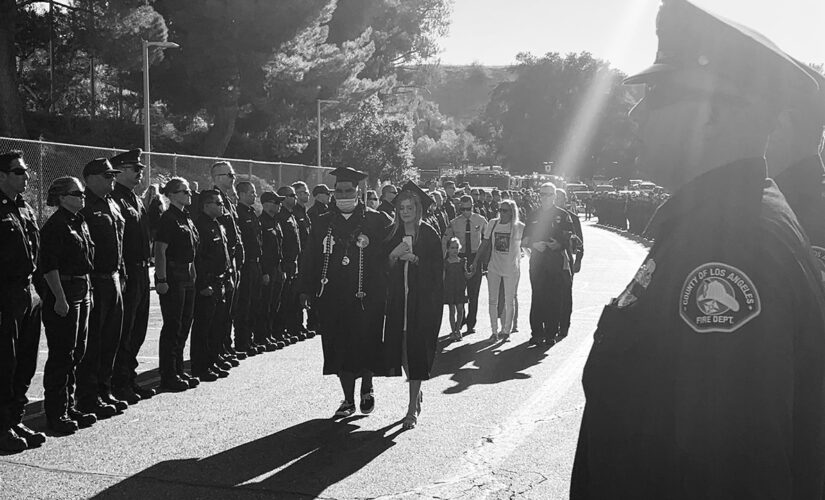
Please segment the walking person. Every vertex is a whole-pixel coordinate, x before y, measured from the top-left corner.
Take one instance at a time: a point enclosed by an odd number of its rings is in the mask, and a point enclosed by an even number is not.
[[[487,276],[489,312],[492,330],[491,341],[508,340],[512,330],[515,307],[516,293],[520,277],[521,245],[525,225],[520,221],[516,205],[512,200],[501,200],[499,207],[495,211],[499,216],[489,221],[484,233],[485,245],[489,245],[489,262],[487,268]],[[499,292],[502,287],[504,291],[504,319],[499,327]],[[477,267],[483,264],[479,259],[481,252],[477,255],[473,266]]]
[[[98,419],[110,417],[128,408],[128,403],[113,397],[111,384],[115,360],[120,344],[123,313],[122,291],[125,278],[125,268],[123,258],[123,240],[125,221],[119,206],[111,196],[115,183],[115,178],[122,171],[113,168],[107,159],[100,158],[91,161],[85,165],[83,172],[86,188],[86,201],[81,213],[86,221],[95,249],[93,270],[90,274],[92,290],[92,308],[90,312],[86,351],[76,370],[77,388],[77,409],[84,413],[94,413]]]
[[[42,317],[48,344],[48,357],[45,364],[43,380],[44,390],[44,407],[48,428],[56,434],[71,434],[81,427],[90,426],[97,421],[96,415],[79,412],[75,407],[75,369],[84,355],[88,331],[91,296],[89,276],[93,269],[94,249],[89,229],[80,211],[84,207],[85,191],[79,179],[72,177],[61,177],[53,181],[48,190],[47,206],[58,207],[41,229],[42,250],[40,256],[40,269],[45,279]]]
[[[460,215],[450,221],[443,239],[444,243],[453,237],[457,237],[462,243],[462,257],[466,260],[468,267],[467,271],[472,274],[467,283],[468,311],[464,321],[466,328],[464,335],[475,333],[475,327],[477,320],[478,300],[482,276],[482,269],[472,265],[482,241],[482,233],[488,222],[485,218],[474,212],[474,203],[472,197],[468,195],[462,195],[459,201],[459,209]]]
[[[155,287],[159,296],[163,323],[160,334],[159,345],[159,364],[162,390],[177,392],[196,387],[199,383],[198,379],[185,373],[183,362],[183,352],[193,321],[195,296],[194,281],[196,275],[194,262],[199,241],[198,233],[186,209],[191,203],[191,193],[187,180],[178,177],[170,179],[163,188],[162,193],[169,201],[169,207],[160,219],[155,248]]]
[[[137,357],[144,342],[148,328],[150,293],[149,269],[151,254],[151,231],[148,214],[141,201],[134,191],[140,185],[145,167],[140,161],[141,149],[134,149],[112,157],[110,163],[122,172],[117,175],[112,197],[117,202],[125,220],[123,254],[125,264],[126,278],[123,294],[123,305],[124,309],[120,343],[113,370],[112,389],[114,397],[125,401],[130,405],[152,397],[155,391],[151,388],[142,388],[136,382],[138,363]]]
[[[343,392],[343,400],[334,415],[340,419],[355,414],[355,380],[361,378],[360,409],[363,414],[371,413],[375,406],[373,374],[382,368],[382,340],[386,299],[386,255],[383,244],[389,233],[391,221],[386,214],[366,208],[360,200],[359,184],[367,175],[346,166],[330,172],[335,178],[335,204],[313,224],[297,285],[302,305],[318,309],[324,360],[323,374],[337,376]]]
[[[467,301],[466,289],[467,285],[467,265],[465,259],[459,255],[461,247],[460,241],[456,237],[452,237],[447,243],[447,253],[445,257],[444,268],[444,303],[448,305],[451,330],[451,339],[455,341],[462,340],[461,329],[465,313],[465,305]]]
[[[436,230],[427,223],[422,222],[422,217],[433,200],[413,182],[409,180],[395,199],[396,215],[386,246],[389,251],[389,275],[386,323],[384,337],[388,375],[400,375],[402,366],[409,381],[409,401],[407,413],[403,420],[403,428],[414,429],[422,409],[423,394],[421,390],[422,380],[429,380],[437,349],[437,341],[443,313],[443,256],[440,238]]]
[[[26,394],[36,370],[39,340],[42,304],[33,284],[33,278],[37,268],[40,245],[40,236],[34,211],[22,196],[26,190],[30,174],[20,150],[0,154],[0,222],[4,234],[0,241],[0,348],[0,452],[20,452],[29,447],[40,446],[45,440],[45,436],[28,428],[22,422],[28,400]]]

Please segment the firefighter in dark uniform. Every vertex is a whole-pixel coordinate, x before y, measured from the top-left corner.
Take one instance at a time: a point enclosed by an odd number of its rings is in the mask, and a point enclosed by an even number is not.
[[[261,276],[260,260],[262,253],[261,229],[259,220],[253,205],[257,197],[256,188],[251,182],[243,181],[236,184],[239,202],[237,206],[238,222],[245,255],[238,292],[237,308],[234,316],[235,334],[235,349],[239,351],[245,351],[248,356],[253,356],[265,350],[265,346],[255,343],[253,337],[253,330],[256,326],[254,314],[260,308],[261,288]]]
[[[196,387],[199,383],[198,379],[187,374],[184,369],[183,354],[185,346],[193,321],[195,297],[195,256],[199,242],[198,232],[186,209],[191,204],[191,193],[187,180],[180,178],[171,178],[164,187],[162,193],[170,202],[169,208],[161,215],[155,245],[155,288],[159,296],[163,322],[159,342],[159,365],[162,390],[177,392]]]
[[[228,306],[226,301],[225,290],[230,278],[231,266],[225,227],[217,220],[223,213],[223,200],[218,190],[206,190],[200,193],[201,213],[196,221],[199,243],[195,259],[196,270],[194,316],[190,346],[190,357],[192,365],[192,375],[203,381],[207,382],[228,376],[232,364],[220,359],[223,343],[225,318]]]
[[[377,210],[383,212],[394,219],[395,216],[395,208],[393,201],[398,192],[397,188],[393,184],[384,185],[381,190],[380,203]]]
[[[224,214],[218,219],[224,227],[226,231],[232,265],[230,281],[227,285],[225,293],[228,306],[228,311],[224,328],[224,340],[222,352],[222,356],[230,362],[247,358],[246,352],[235,350],[232,346],[232,328],[234,313],[238,298],[237,291],[239,287],[240,273],[244,260],[244,250],[239,228],[237,210],[229,195],[234,192],[234,181],[236,176],[232,165],[226,161],[221,161],[212,165],[211,172],[214,188],[220,192],[224,205]]]
[[[112,167],[123,171],[117,176],[115,187],[111,196],[118,204],[125,221],[123,254],[127,279],[123,294],[124,313],[120,345],[116,358],[112,382],[114,396],[133,405],[142,399],[152,398],[155,389],[140,387],[136,382],[138,363],[137,357],[145,339],[148,326],[150,293],[149,268],[151,253],[150,228],[148,216],[143,204],[134,191],[142,179],[144,166],[140,161],[141,149],[134,149],[110,158]]]
[[[367,175],[347,167],[333,170],[330,174],[336,177],[335,192],[336,204],[313,226],[301,272],[299,285],[301,303],[318,309],[319,314],[324,355],[324,374],[338,376],[343,391],[344,401],[335,413],[336,418],[350,416],[355,412],[355,380],[362,377],[360,408],[363,413],[371,413],[375,403],[372,380],[374,372],[381,368],[382,342],[385,298],[387,255],[383,248],[391,226],[391,219],[384,213],[370,209],[358,200],[358,184]]]
[[[77,388],[77,409],[85,413],[93,413],[99,418],[107,418],[129,407],[126,402],[115,398],[110,391],[114,364],[120,343],[123,312],[122,287],[125,276],[123,256],[123,238],[125,223],[120,207],[112,198],[110,194],[114,188],[115,178],[121,171],[113,168],[107,159],[99,158],[87,163],[82,171],[86,187],[86,201],[81,213],[86,221],[95,247],[94,268],[90,274],[92,291],[92,305],[85,353],[76,370]]]
[[[291,186],[295,191],[294,203],[290,202],[294,200],[285,200],[283,207],[292,211],[299,228],[300,241],[302,250],[306,245],[307,239],[311,230],[311,220],[308,216],[306,206],[309,199],[308,187],[304,181],[296,181]],[[301,340],[314,337],[315,331],[304,327],[304,312],[300,305],[296,305],[296,310],[298,326],[298,335]],[[298,259],[298,267],[300,268],[302,256],[302,251]],[[293,297],[297,304],[298,299],[297,294]]]
[[[572,285],[572,264],[569,257],[570,240],[573,233],[573,225],[569,215],[566,211],[555,206],[556,187],[551,183],[541,185],[542,207],[534,211],[528,216],[522,241],[522,247],[530,249],[530,276],[532,295],[530,314],[531,336],[530,345],[546,344],[552,345],[560,333],[565,296],[570,293]]]
[[[563,339],[567,336],[570,327],[572,312],[572,279],[576,273],[580,272],[584,251],[581,223],[578,215],[565,208],[567,205],[567,194],[565,190],[557,189],[555,202],[557,207],[565,211],[572,223],[572,232],[570,240],[570,245],[567,250],[568,256],[571,263],[571,287],[564,290],[561,316],[559,322],[559,332],[555,340],[557,342]]]
[[[276,218],[281,209],[281,204],[284,198],[273,192],[264,192],[260,198],[263,209],[260,218],[262,241],[261,271],[263,276],[262,283],[261,304],[257,313],[258,326],[255,331],[256,342],[266,346],[268,351],[282,348],[286,345],[281,336],[276,336],[275,323],[275,318],[280,305],[279,299],[286,276],[282,269],[282,250],[283,234]]]
[[[286,206],[282,206],[276,217],[283,236],[282,247],[282,269],[286,275],[280,298],[280,307],[277,320],[277,328],[276,337],[288,343],[293,343],[307,338],[300,330],[300,325],[298,321],[299,308],[296,281],[298,274],[299,257],[302,251],[299,225],[292,212]],[[277,189],[277,194],[284,198],[284,205],[293,204],[296,196],[293,188],[289,186],[284,186]]]
[[[28,184],[29,172],[20,150],[0,154],[0,252],[0,452],[17,452],[43,443],[46,437],[41,433],[35,433],[23,424],[24,408],[28,401],[26,394],[35,373],[40,336],[41,300],[33,285],[33,278],[37,269],[39,246],[39,231],[33,209],[22,197]]]
[[[85,192],[80,180],[73,177],[62,177],[54,180],[48,190],[47,206],[58,207],[41,229],[42,245],[39,268],[47,284],[43,288],[43,320],[49,350],[44,372],[44,407],[49,429],[56,434],[71,434],[79,428],[94,424],[97,420],[93,414],[84,414],[75,409],[75,368],[84,355],[91,304],[89,273],[93,271],[94,248],[87,224],[79,212],[84,206]]]
[[[318,217],[329,210],[330,196],[331,192],[328,186],[324,184],[319,184],[312,188],[312,194],[314,198],[314,204],[306,211],[311,224],[316,223]],[[318,331],[319,321],[317,316],[317,312],[311,309],[307,311],[307,329],[310,331]]]
[[[666,0],[657,18],[659,48],[654,66],[626,80],[630,84],[647,84],[645,96],[629,115],[637,123],[642,146],[638,167],[675,194],[658,210],[647,231],[656,241],[632,282],[603,311],[583,375],[586,401],[571,482],[571,499],[708,498],[743,498],[822,499],[825,479],[825,294],[810,248],[794,214],[772,180],[766,179],[765,146],[779,114],[800,96],[816,93],[817,84],[800,66],[760,34],[717,17],[684,0]]]
[[[767,153],[769,171],[791,207],[810,240],[815,257],[822,266],[823,280],[825,282],[825,193],[823,193],[825,172],[821,156],[823,129],[825,125],[825,77],[815,70],[804,64],[799,64],[819,83],[819,92],[811,99],[802,100],[795,106],[787,110],[779,121],[780,125],[771,137]]]

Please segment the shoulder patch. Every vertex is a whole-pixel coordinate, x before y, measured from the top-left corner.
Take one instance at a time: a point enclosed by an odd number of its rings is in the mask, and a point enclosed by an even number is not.
[[[825,248],[817,246],[812,246],[812,252],[816,260],[817,265],[820,272],[820,277],[823,283],[825,283]]]
[[[727,264],[716,262],[709,262],[696,268],[688,274],[682,287],[679,299],[680,314],[684,322],[698,333],[708,333],[712,332],[733,333],[761,313],[761,301],[757,290],[752,280],[741,270]]]

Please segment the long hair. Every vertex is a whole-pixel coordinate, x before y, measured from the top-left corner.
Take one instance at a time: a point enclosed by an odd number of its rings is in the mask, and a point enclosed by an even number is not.
[[[514,200],[508,199],[503,199],[500,201],[500,205],[506,205],[510,208],[512,220],[511,218],[511,224],[514,226],[518,224],[519,220],[519,212],[516,204]]]
[[[387,239],[390,240],[395,237],[399,231],[403,233],[403,222],[400,216],[400,206],[402,201],[407,200],[412,200],[415,210],[415,218],[414,222],[415,226],[415,234],[412,241],[416,241],[418,236],[419,230],[423,215],[423,207],[421,201],[417,195],[409,191],[401,190],[392,202],[396,208],[396,214],[393,223],[393,227]]]

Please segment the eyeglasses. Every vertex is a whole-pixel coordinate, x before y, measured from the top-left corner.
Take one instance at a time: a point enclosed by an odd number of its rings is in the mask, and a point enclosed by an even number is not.
[[[117,174],[112,172],[109,172],[101,174],[105,179],[113,179],[117,177]]]
[[[223,176],[227,176],[231,179],[234,179],[235,177],[235,173],[231,172],[227,173],[216,174],[216,177]]]
[[[367,198],[367,201],[378,201],[378,199],[374,197],[371,197]]]
[[[186,189],[182,190],[174,191],[173,194],[184,193],[187,195],[191,196],[192,192],[188,189]]]
[[[63,195],[64,196],[70,196],[80,198],[85,198],[86,196],[85,192],[77,190],[75,191],[68,192]]]
[[[214,200],[212,201],[205,202],[205,204],[214,204],[221,207],[225,204],[221,201]]]
[[[9,171],[9,172],[14,174],[17,175],[25,175],[28,171],[29,170],[25,168],[21,168],[17,167],[19,168],[14,168]]]

